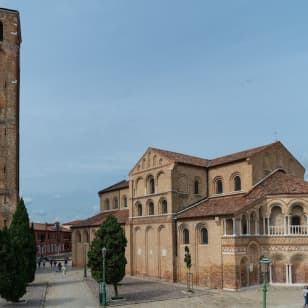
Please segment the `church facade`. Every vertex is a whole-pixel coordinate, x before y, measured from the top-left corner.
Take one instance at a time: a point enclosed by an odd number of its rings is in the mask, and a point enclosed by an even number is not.
[[[197,157],[153,148],[149,148],[130,171],[128,181],[122,181],[100,191],[100,213],[72,226],[72,245],[73,265],[80,266],[85,265],[90,242],[94,239],[96,230],[109,214],[114,215],[122,225],[128,241],[126,251],[127,265],[126,274],[150,277],[169,281],[186,282],[186,269],[184,261],[185,247],[189,248],[192,259],[193,284],[210,288],[239,289],[261,283],[260,260],[263,256],[271,259],[269,278],[271,284],[302,284],[308,282],[308,182],[304,181],[304,168],[280,141],[271,144],[209,160]]]
[[[19,195],[19,100],[20,78],[20,53],[21,35],[19,13],[14,10],[0,8],[0,228],[10,223],[18,201]]]

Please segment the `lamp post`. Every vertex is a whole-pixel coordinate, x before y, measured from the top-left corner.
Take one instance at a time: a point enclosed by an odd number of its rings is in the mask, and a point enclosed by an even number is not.
[[[267,274],[269,270],[269,264],[272,262],[266,257],[265,257],[260,261],[261,265],[261,271],[263,274],[263,289],[262,287],[263,295],[263,308],[266,308],[266,302],[267,284]]]
[[[102,249],[103,265],[103,273],[102,290],[102,300],[101,304],[104,306],[108,305],[107,304],[107,300],[106,287],[105,270],[105,262],[106,252],[107,250],[104,246]]]
[[[87,273],[86,258],[86,249],[87,245],[85,242],[83,248],[84,246],[84,278],[87,278]]]

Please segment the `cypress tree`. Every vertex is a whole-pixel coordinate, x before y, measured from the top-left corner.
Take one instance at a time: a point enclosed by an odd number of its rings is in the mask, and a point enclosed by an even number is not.
[[[5,228],[1,234],[1,254],[0,258],[1,262],[0,271],[0,295],[4,298],[10,301],[17,302],[26,292],[27,283],[34,280],[34,276],[36,264],[36,248],[34,235],[34,231],[30,227],[28,214],[23,199],[21,199],[17,205],[16,211],[14,213],[12,222],[8,230]]]
[[[28,246],[26,251],[27,253],[27,260],[29,263],[27,270],[27,282],[29,283],[33,281],[34,281],[35,277],[36,265],[36,258],[37,248],[35,240],[35,236],[33,224],[32,222],[31,227],[29,230],[29,241]]]
[[[11,239],[9,230],[5,227],[1,232],[0,261],[0,295],[4,298],[9,301],[16,302],[26,293],[26,280],[24,266],[22,260],[20,256],[20,252]]]
[[[102,247],[107,248],[105,261],[106,267],[106,282],[109,284],[113,284],[115,292],[115,296],[118,297],[118,283],[125,277],[125,268],[126,264],[125,249],[127,242],[124,232],[114,216],[109,215],[97,231],[95,239],[92,241],[88,255],[89,260],[88,265],[91,269],[92,277],[98,282],[102,282],[103,268]]]

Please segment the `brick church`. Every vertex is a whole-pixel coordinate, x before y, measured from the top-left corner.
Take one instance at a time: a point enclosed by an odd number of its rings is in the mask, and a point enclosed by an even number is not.
[[[14,10],[0,8],[0,228],[10,223],[19,197],[19,99],[20,77],[20,51],[21,37],[19,13]]]
[[[129,173],[129,181],[124,180],[100,191],[100,213],[83,221],[72,227],[73,241],[72,246],[73,264],[79,266],[84,265],[90,242],[94,239],[96,230],[109,214],[114,215],[122,225],[128,241],[126,251],[127,265],[126,272],[131,275],[146,276],[164,280],[186,282],[186,270],[184,260],[184,248],[188,245],[192,258],[192,269],[194,284],[211,288],[238,289],[259,284],[261,280],[259,260],[265,256],[271,259],[269,278],[270,283],[287,285],[308,283],[308,182],[304,181],[305,169],[280,141],[274,143],[213,159],[206,159],[149,147]]]

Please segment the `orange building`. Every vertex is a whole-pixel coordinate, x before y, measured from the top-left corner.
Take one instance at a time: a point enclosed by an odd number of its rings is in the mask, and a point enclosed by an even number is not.
[[[33,223],[34,230],[35,234],[35,238],[37,246],[37,257],[43,257],[55,255],[66,254],[71,254],[72,249],[71,240],[71,232],[70,227],[65,225],[61,225],[57,222],[53,224],[49,223]]]

